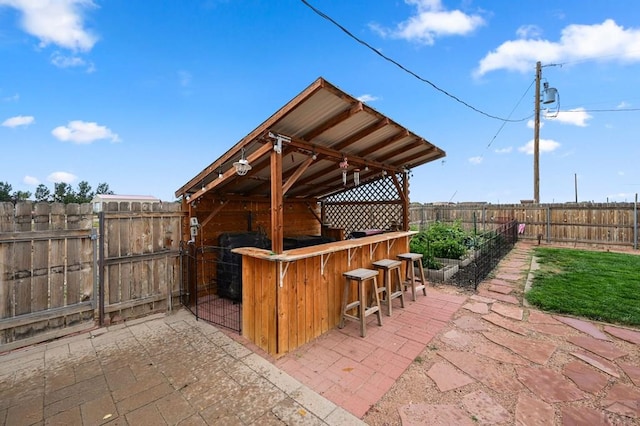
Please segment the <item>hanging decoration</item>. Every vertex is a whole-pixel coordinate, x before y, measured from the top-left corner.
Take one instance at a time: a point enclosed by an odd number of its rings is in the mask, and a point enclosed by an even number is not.
[[[347,182],[347,170],[349,166],[348,162],[346,157],[343,157],[343,162],[342,160],[339,164],[340,169],[342,169],[342,171],[343,185],[346,186]]]
[[[356,168],[354,171],[354,175],[353,177],[355,186],[359,186],[360,180],[360,169]]]

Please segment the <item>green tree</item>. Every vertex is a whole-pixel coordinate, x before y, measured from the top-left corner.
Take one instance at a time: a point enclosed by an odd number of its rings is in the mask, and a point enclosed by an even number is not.
[[[67,183],[61,182],[59,183],[54,183],[53,201],[66,204],[75,202],[76,198],[76,195],[72,187]]]
[[[0,202],[6,202],[13,201],[11,197],[12,186],[7,182],[0,182]]]
[[[76,201],[74,202],[81,203],[90,203],[93,198],[94,194],[91,190],[91,187],[88,182],[84,181],[80,181],[78,185],[78,190],[76,194]]]
[[[51,201],[51,193],[49,189],[43,184],[39,184],[35,192],[35,198],[36,202],[47,202]]]
[[[111,195],[115,193],[113,191],[109,189],[109,185],[106,183],[99,183],[99,184],[96,190],[96,194],[104,194]]]
[[[28,191],[16,191],[12,194],[12,198],[14,202],[23,201],[27,200],[31,197],[32,193]]]

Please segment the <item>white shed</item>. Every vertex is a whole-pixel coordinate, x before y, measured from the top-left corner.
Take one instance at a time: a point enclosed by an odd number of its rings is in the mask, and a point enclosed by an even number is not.
[[[96,213],[103,211],[105,203],[114,202],[126,202],[157,203],[161,203],[161,200],[153,196],[145,195],[129,195],[107,194],[96,194],[92,200],[93,207],[93,211]]]

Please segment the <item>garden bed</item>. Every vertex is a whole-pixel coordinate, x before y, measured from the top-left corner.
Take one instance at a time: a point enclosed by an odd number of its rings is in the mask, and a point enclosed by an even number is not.
[[[438,269],[431,269],[425,268],[424,270],[425,274],[430,280],[438,282],[448,281],[449,279],[459,271],[459,265],[455,264],[444,264],[442,268]],[[452,258],[448,260],[453,260]]]

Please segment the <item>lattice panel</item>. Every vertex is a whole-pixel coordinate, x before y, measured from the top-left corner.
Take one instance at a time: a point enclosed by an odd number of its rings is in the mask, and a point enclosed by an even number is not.
[[[334,227],[345,228],[345,235],[356,230],[379,229],[390,229],[393,225],[402,224],[402,204],[327,204],[325,207],[325,221]]]
[[[388,177],[354,187],[349,190],[327,197],[323,201],[327,203],[350,202],[364,202],[387,201],[399,200],[400,197],[392,180],[388,175]],[[397,175],[401,188],[403,182],[402,175]]]
[[[402,202],[395,186],[391,178],[387,178],[364,184],[341,193],[333,195],[323,200],[325,216],[324,221],[334,227],[344,228],[347,236],[351,231],[373,229],[390,229],[402,223],[403,219]],[[398,179],[402,186],[402,176],[398,174]],[[397,202],[392,204],[388,202]]]

